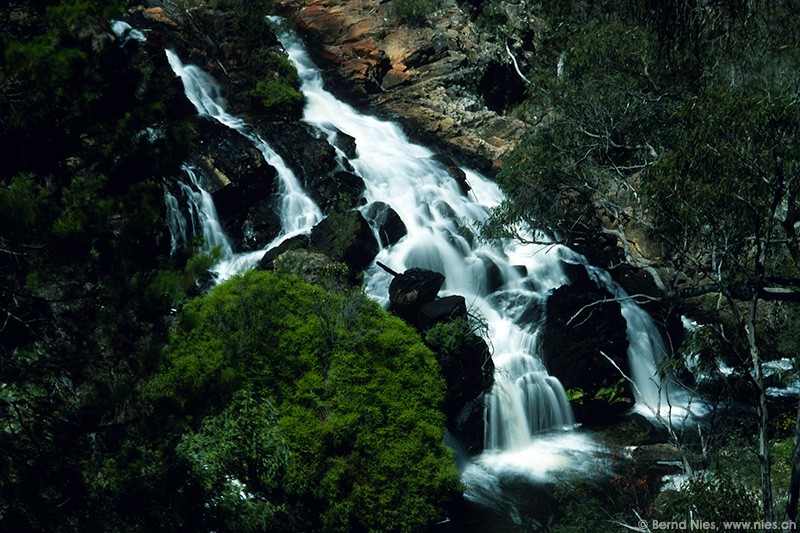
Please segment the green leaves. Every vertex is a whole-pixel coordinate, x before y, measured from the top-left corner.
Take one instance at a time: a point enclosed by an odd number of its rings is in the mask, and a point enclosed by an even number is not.
[[[207,296],[188,303],[166,354],[166,365],[149,387],[153,400],[168,399],[181,406],[182,418],[201,417],[199,428],[184,435],[175,450],[193,465],[194,475],[207,490],[213,485],[215,493],[232,495],[231,479],[238,479],[249,490],[261,489],[268,501],[288,501],[287,513],[329,531],[417,529],[441,517],[445,503],[460,486],[450,451],[443,444],[444,417],[440,410],[445,388],[433,355],[409,326],[385,312],[359,292],[328,293],[293,276],[267,272],[251,272],[216,287]],[[280,468],[260,461],[277,453],[278,434],[287,447]],[[258,398],[272,397],[276,412]],[[300,502],[310,505],[314,513],[301,512]]]
[[[185,433],[176,448],[177,456],[188,462],[193,476],[205,491],[205,496],[211,503],[211,513],[231,530],[242,531],[263,531],[274,517],[279,508],[267,499],[266,494],[276,487],[281,472],[287,465],[289,454],[286,442],[278,428],[278,411],[269,399],[256,397],[252,392],[243,390],[236,393],[226,408],[219,415],[205,417],[199,429]]]

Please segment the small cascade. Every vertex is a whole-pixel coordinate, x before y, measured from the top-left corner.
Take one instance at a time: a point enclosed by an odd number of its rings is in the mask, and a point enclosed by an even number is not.
[[[165,185],[164,190],[167,223],[170,234],[171,246],[170,253],[174,254],[179,248],[184,247],[188,244],[189,238],[187,231],[187,223],[186,219],[181,211],[179,201],[170,191]]]
[[[230,114],[225,110],[223,97],[219,86],[213,78],[199,67],[192,65],[184,65],[173,51],[167,50],[166,54],[170,65],[177,76],[181,77],[187,97],[201,115],[205,115],[236,131],[251,141],[262,154],[266,162],[276,169],[279,183],[279,215],[281,222],[281,232],[265,249],[254,252],[233,255],[228,259],[217,264],[214,269],[219,282],[256,264],[267,250],[276,246],[290,237],[310,232],[311,228],[323,218],[319,208],[306,194],[295,175],[282,159],[257,132],[240,118]]]
[[[110,21],[112,31],[120,41],[122,46],[132,39],[133,41],[144,42],[147,40],[146,36],[140,31],[132,27],[129,23],[118,20]]]
[[[189,202],[192,224],[195,235],[202,234],[203,238],[203,251],[209,251],[218,247],[223,258],[230,258],[233,253],[231,245],[221,226],[212,197],[208,191],[203,188],[195,170],[187,165],[183,165],[182,169],[190,179],[191,185],[182,182],[178,182]]]
[[[176,196],[165,186],[165,199],[168,225],[171,237],[171,252],[174,253],[179,247],[188,245],[195,236],[201,236],[203,245],[201,251],[208,252],[217,247],[223,260],[231,258],[233,253],[231,244],[220,223],[213,200],[210,194],[203,186],[195,169],[187,165],[182,165],[183,172],[189,181],[176,180],[188,215],[188,221],[181,208],[181,203]]]
[[[627,324],[628,358],[631,373],[629,377],[635,385],[634,394],[636,401],[636,409],[645,416],[659,416],[676,424],[682,423],[690,416],[701,416],[707,411],[700,400],[693,403],[686,391],[668,378],[661,379],[657,363],[670,353],[658,328],[650,315],[637,305],[631,297],[613,280],[607,271],[588,265],[583,259],[581,262],[598,285],[606,289],[620,302],[622,315]]]

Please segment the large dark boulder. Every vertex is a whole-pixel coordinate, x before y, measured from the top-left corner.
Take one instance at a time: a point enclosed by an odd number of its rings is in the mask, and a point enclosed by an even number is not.
[[[335,139],[335,143],[344,153],[348,159],[354,159],[357,155],[357,144],[355,138],[341,131],[337,131]]]
[[[477,455],[483,452],[484,448],[484,441],[485,423],[484,416],[485,406],[484,402],[485,394],[481,395],[463,406],[455,415],[448,418],[446,423],[449,431],[456,437],[466,453],[471,456]]]
[[[285,240],[275,247],[266,252],[258,264],[257,269],[262,270],[272,270],[274,267],[274,262],[276,258],[288,251],[304,248],[309,245],[309,237],[305,235],[297,235]]]
[[[631,407],[633,399],[630,383],[621,375],[620,369],[626,376],[630,376],[627,354],[628,344],[625,320],[621,313],[621,306],[608,291],[599,287],[591,280],[583,267],[575,265],[569,273],[572,283],[556,289],[549,297],[546,304],[546,321],[540,346],[541,353],[549,373],[559,379],[565,389],[582,393],[580,400],[573,401],[572,406],[578,421],[588,425],[605,423]],[[613,360],[613,364],[602,354]]]
[[[235,131],[208,117],[198,117],[196,121],[198,133],[197,150],[190,163],[202,180],[202,185],[211,193],[219,218],[235,249],[244,251],[259,249],[271,241],[280,231],[280,221],[274,206],[274,194],[277,171],[266,162],[262,154],[251,141]]]
[[[445,280],[444,276],[437,272],[416,268],[412,268],[394,277],[389,287],[390,309],[400,316],[406,318],[411,317],[425,304],[434,300]]]
[[[360,272],[370,264],[379,251],[379,246],[367,221],[358,211],[334,212],[311,229],[311,243],[313,248],[327,255],[333,259],[345,263],[350,269],[351,273]]]
[[[377,201],[372,203],[367,209],[364,216],[371,221],[373,227],[377,228],[380,240],[382,246],[389,246],[396,243],[407,234],[407,229],[397,212],[386,203]]]
[[[447,321],[442,321],[424,333],[426,344],[434,351],[447,385],[443,409],[447,417],[447,427],[466,448],[469,453],[478,453],[482,451],[484,430],[483,399],[486,393],[490,391],[494,383],[494,365],[489,347],[485,340],[474,332],[466,316],[466,309],[464,306],[463,315]],[[439,299],[424,305],[423,309],[439,302],[443,311],[449,308],[452,312],[461,313],[463,298],[458,296]],[[456,302],[455,298],[460,298],[462,302]]]
[[[453,320],[457,318],[467,319],[467,308],[465,298],[459,295],[445,296],[447,297],[438,298],[421,306],[417,315],[416,325],[422,330],[427,330],[437,324]]]
[[[359,176],[349,171],[338,170],[323,178],[313,181],[312,185],[316,195],[323,200],[319,205],[325,211],[336,208],[343,209],[349,209],[357,207],[364,191],[365,187],[363,179]]]

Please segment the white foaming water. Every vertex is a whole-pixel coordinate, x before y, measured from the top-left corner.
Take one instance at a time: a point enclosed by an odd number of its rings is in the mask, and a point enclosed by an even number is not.
[[[605,288],[620,302],[622,315],[627,322],[628,358],[636,402],[635,408],[640,414],[650,417],[658,416],[664,420],[679,425],[694,416],[701,416],[707,413],[707,407],[701,400],[690,397],[686,390],[674,383],[671,378],[661,379],[656,361],[662,361],[669,352],[659,331],[651,316],[638,306],[622,288],[613,281],[609,273],[582,261],[588,272],[598,285]]]
[[[177,249],[188,244],[187,221],[180,208],[180,204],[177,198],[165,186],[164,191],[166,210],[166,217],[171,240],[171,246],[170,253],[174,254]]]
[[[291,237],[310,232],[311,228],[323,218],[319,208],[306,194],[295,175],[280,156],[250,127],[241,118],[231,115],[225,110],[220,88],[214,79],[199,67],[192,65],[184,65],[173,51],[167,50],[166,54],[171,68],[182,80],[187,97],[195,107],[199,114],[209,116],[226,126],[230,127],[251,141],[262,154],[266,162],[276,169],[279,180],[279,185],[281,233],[262,250],[228,256],[212,268],[219,282],[235,274],[252,267],[262,258],[265,252]]]
[[[230,258],[233,254],[231,244],[220,223],[213,200],[209,192],[205,190],[194,168],[182,164],[183,173],[189,178],[189,183],[177,179],[178,185],[188,211],[189,223],[181,210],[181,202],[165,187],[165,202],[167,210],[167,220],[171,238],[171,253],[175,252],[180,246],[187,246],[193,236],[202,236],[203,242],[202,251],[209,252],[214,248],[218,248],[223,258]]]
[[[571,431],[575,423],[563,386],[545,370],[536,350],[538,328],[542,317],[545,300],[551,290],[569,281],[560,266],[563,259],[576,261],[574,252],[562,247],[480,242],[472,232],[504,197],[497,186],[479,174],[465,169],[471,190],[465,197],[446,168],[435,160],[429,150],[409,142],[396,125],[362,115],[324,90],[320,76],[297,38],[284,32],[278,36],[298,70],[307,102],[304,119],[319,128],[335,144],[337,130],[356,138],[357,156],[349,162],[365,182],[367,205],[379,201],[390,205],[402,219],[409,233],[399,242],[380,251],[377,260],[400,272],[412,267],[427,268],[446,275],[442,293],[463,295],[471,308],[486,319],[495,368],[495,385],[486,400],[485,452],[463,468],[462,479],[468,487],[466,497],[483,505],[503,510],[522,521],[515,503],[505,499],[501,486],[506,475],[521,476],[534,481],[552,477],[557,471],[592,472],[599,447],[589,436]],[[367,272],[366,289],[373,297],[385,304],[391,275],[373,265]]]
[[[131,40],[134,40],[140,42],[145,42],[147,39],[145,35],[140,31],[134,28],[126,22],[118,20],[110,21],[112,31],[117,38],[121,40],[121,44],[124,44]]]
[[[203,251],[208,251],[218,247],[223,258],[230,258],[233,254],[231,244],[220,223],[213,200],[210,193],[204,189],[194,169],[183,164],[182,169],[187,175],[193,187],[183,182],[178,182],[189,201],[190,211],[194,235],[202,233],[203,239]]]

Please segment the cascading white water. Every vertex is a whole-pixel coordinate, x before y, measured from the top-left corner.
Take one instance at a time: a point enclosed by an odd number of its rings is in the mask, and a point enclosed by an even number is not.
[[[190,200],[191,218],[193,226],[194,234],[199,234],[197,224],[203,237],[203,250],[208,251],[218,247],[223,258],[230,258],[233,254],[231,244],[220,223],[213,200],[209,192],[203,188],[199,178],[193,168],[183,165],[182,170],[187,174],[193,187],[183,182],[178,182],[185,194]]]
[[[233,254],[231,244],[220,223],[213,200],[209,192],[205,190],[194,168],[182,164],[183,173],[189,178],[189,183],[180,180],[176,181],[184,199],[189,218],[189,224],[181,209],[181,204],[175,196],[165,187],[165,200],[167,211],[167,220],[171,238],[171,252],[174,253],[178,247],[188,245],[193,236],[202,236],[203,243],[202,251],[208,252],[217,247],[222,258],[227,259],[231,258]]]
[[[122,45],[132,40],[140,42],[145,42],[147,39],[143,33],[137,29],[134,29],[131,25],[126,22],[118,20],[114,20],[110,22],[112,31],[115,35],[120,40]]]
[[[382,249],[376,259],[398,272],[415,266],[443,273],[446,279],[442,294],[462,294],[472,308],[486,319],[496,370],[494,387],[486,402],[485,453],[464,470],[463,476],[468,485],[482,485],[476,493],[487,494],[487,486],[498,483],[497,471],[525,471],[534,476],[545,474],[549,468],[580,468],[597,448],[588,438],[567,430],[575,425],[563,386],[547,373],[536,352],[537,333],[544,319],[544,303],[551,290],[568,282],[561,261],[583,264],[599,284],[621,299],[622,313],[627,322],[630,364],[639,402],[656,408],[679,401],[666,401],[654,363],[665,353],[662,338],[651,318],[631,300],[626,300],[624,291],[604,271],[589,266],[583,257],[561,246],[520,245],[513,242],[489,244],[474,238],[473,230],[504,197],[498,187],[480,175],[464,168],[471,191],[464,196],[446,168],[435,160],[429,150],[409,142],[396,125],[362,115],[324,90],[321,77],[296,34],[278,27],[278,36],[300,75],[306,103],[303,119],[318,128],[336,148],[338,131],[355,138],[357,148],[356,157],[348,161],[366,184],[364,213],[377,201],[387,204],[398,213],[409,233],[397,243]],[[373,265],[367,272],[366,291],[385,304],[391,275]],[[337,147],[339,158],[345,158],[344,152]],[[529,312],[538,306],[538,314]]]
[[[398,272],[415,266],[436,271],[446,276],[442,293],[463,295],[471,307],[486,319],[496,367],[496,383],[487,405],[486,446],[491,449],[514,449],[529,445],[534,435],[549,431],[570,429],[575,422],[563,388],[555,378],[549,376],[536,354],[537,324],[525,323],[524,310],[545,299],[550,290],[568,281],[559,264],[570,251],[561,247],[520,246],[510,242],[501,244],[483,242],[474,237],[475,226],[489,216],[491,208],[503,199],[497,186],[476,173],[465,170],[472,191],[464,196],[446,168],[425,148],[409,142],[397,126],[359,113],[323,89],[320,75],[297,38],[289,32],[280,32],[279,38],[299,72],[306,101],[304,119],[322,131],[335,146],[338,131],[355,138],[358,156],[349,162],[366,184],[364,212],[375,202],[386,203],[397,212],[407,228],[407,235],[397,243],[381,250],[377,259]],[[373,266],[368,272],[367,291],[379,300],[386,302],[390,275]]]
[[[165,185],[164,192],[166,211],[166,217],[171,240],[170,254],[174,254],[176,250],[188,244],[187,221],[181,210],[179,201],[169,190]]]
[[[707,410],[705,405],[699,400],[693,402],[685,390],[673,383],[670,378],[662,379],[657,364],[669,353],[662,336],[651,316],[635,303],[621,287],[613,281],[609,273],[582,261],[589,274],[596,283],[607,290],[620,302],[622,315],[627,324],[628,358],[631,375],[629,376],[635,385],[634,392],[637,411],[646,416],[658,416],[672,423],[679,424],[686,420],[690,415],[703,415]]]
[[[251,141],[262,154],[266,162],[277,170],[280,203],[279,214],[281,225],[281,232],[267,247],[259,251],[235,255],[213,267],[219,281],[226,279],[232,275],[251,267],[261,259],[266,251],[293,236],[309,232],[313,226],[323,218],[319,208],[306,194],[295,175],[280,156],[250,127],[240,118],[230,114],[224,109],[224,101],[219,86],[213,78],[200,68],[194,65],[184,65],[173,51],[167,50],[166,55],[173,70],[182,80],[187,97],[195,107],[199,114],[208,116],[233,129]]]

